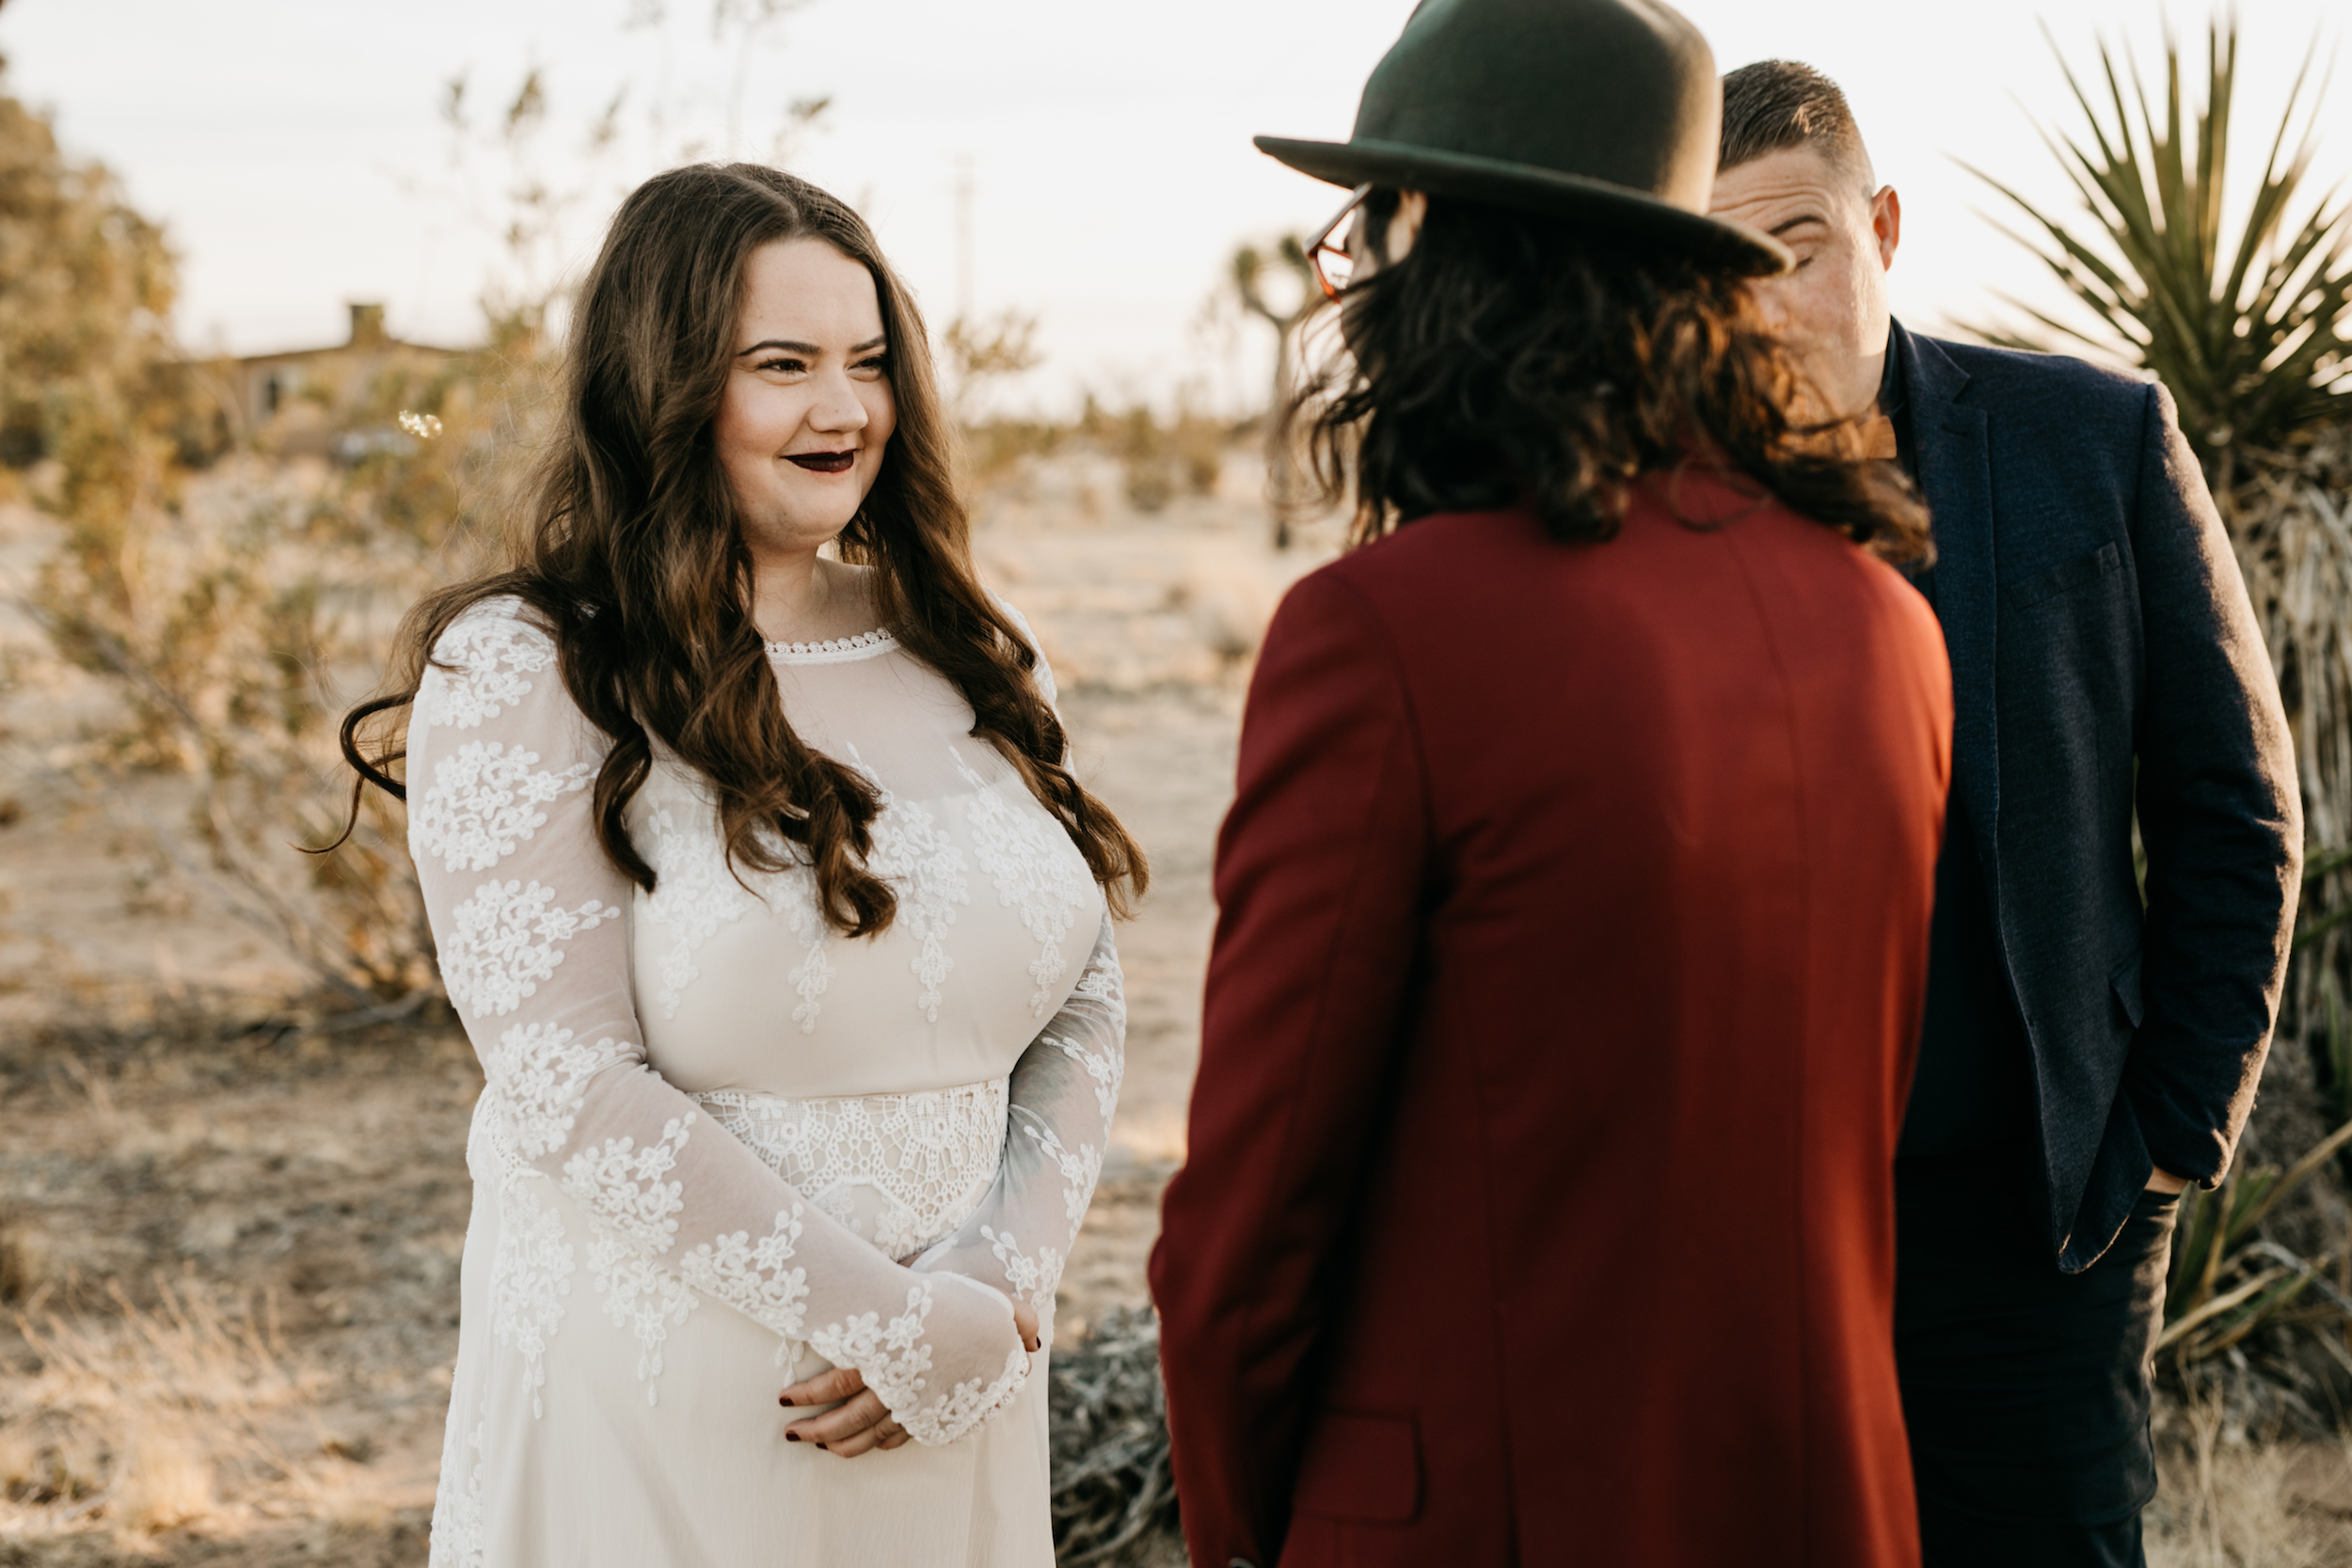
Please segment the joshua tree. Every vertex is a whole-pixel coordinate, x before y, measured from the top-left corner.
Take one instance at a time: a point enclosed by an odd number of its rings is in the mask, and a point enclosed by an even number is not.
[[[1278,338],[1267,432],[1269,488],[1275,517],[1273,540],[1277,549],[1286,549],[1291,542],[1291,519],[1296,494],[1296,455],[1284,438],[1285,414],[1295,396],[1295,343],[1299,328],[1324,301],[1302,243],[1296,236],[1284,236],[1266,252],[1248,244],[1236,249],[1229,268],[1235,298],[1244,309],[1272,325]],[[1269,278],[1287,279],[1275,299],[1268,299],[1265,286]]]

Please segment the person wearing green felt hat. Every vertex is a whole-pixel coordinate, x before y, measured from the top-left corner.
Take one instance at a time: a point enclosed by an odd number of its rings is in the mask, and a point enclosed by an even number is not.
[[[1184,1168],[1169,1185],[1153,1262],[1177,1487],[1196,1564],[1608,1563],[1613,1568],[1913,1568],[1920,1550],[1892,1343],[1894,1154],[1917,1034],[1950,754],[1950,673],[1932,616],[1891,563],[1927,556],[1927,515],[1899,471],[1870,461],[1861,421],[1817,421],[1748,285],[1790,264],[1778,242],[1708,213],[1722,100],[1706,40],[1653,0],[1423,0],[1369,81],[1346,141],[1261,137],[1263,150],[1350,194],[1311,251],[1336,309],[1290,423],[1329,500],[1353,502],[1353,549],[1291,590],[1262,645],[1215,877],[1219,907]]]

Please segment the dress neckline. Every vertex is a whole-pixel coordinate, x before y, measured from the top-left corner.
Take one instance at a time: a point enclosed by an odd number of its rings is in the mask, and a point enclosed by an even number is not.
[[[811,642],[765,642],[766,651],[771,660],[789,664],[817,664],[852,661],[875,657],[898,647],[898,640],[884,627],[845,638]]]

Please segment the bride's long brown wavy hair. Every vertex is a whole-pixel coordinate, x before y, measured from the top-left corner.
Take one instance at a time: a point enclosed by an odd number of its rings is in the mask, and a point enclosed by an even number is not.
[[[1147,885],[1145,855],[1121,825],[1068,770],[1064,730],[1032,678],[1037,656],[975,571],[952,444],[920,315],[862,217],[821,189],[768,166],[682,166],[647,180],[622,205],[576,307],[558,429],[534,481],[532,514],[510,569],[427,595],[402,625],[386,689],[345,716],[342,748],[361,782],[405,798],[393,766],[405,757],[405,714],[440,637],[468,608],[499,595],[519,597],[552,632],[569,695],[612,742],[593,788],[593,809],[604,851],[639,887],[653,889],[657,874],[628,837],[624,813],[652,768],[655,735],[714,787],[722,832],[737,874],[810,864],[827,922],[850,937],[882,931],[897,911],[894,890],[867,868],[878,790],[854,769],[807,746],[788,724],[752,606],[753,568],[711,435],[734,357],[747,258],[765,244],[817,237],[868,269],[878,293],[898,421],[876,483],[837,544],[843,561],[868,565],[881,618],[905,648],[959,688],[976,714],[973,735],[999,751],[1064,829],[1120,914]]]
[[[1768,331],[1744,281],[1688,257],[1564,219],[1432,196],[1420,235],[1406,256],[1348,290],[1340,308],[1345,345],[1324,359],[1288,410],[1292,438],[1303,440],[1325,504],[1355,497],[1354,543],[1365,544],[1419,516],[1532,502],[1550,535],[1565,542],[1612,538],[1634,480],[1694,464],[1746,476],[1790,508],[1898,563],[1931,558],[1928,514],[1914,486],[1889,463],[1865,461],[1861,422],[1807,423],[1798,415],[1800,382],[1791,357]],[[1383,187],[1367,194],[1364,231],[1385,236],[1401,193]]]

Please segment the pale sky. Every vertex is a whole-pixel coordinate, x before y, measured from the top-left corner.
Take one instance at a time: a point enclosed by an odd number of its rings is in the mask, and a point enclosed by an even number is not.
[[[53,112],[68,150],[116,167],[139,209],[164,221],[183,261],[179,330],[191,345],[246,352],[341,341],[349,300],[383,300],[398,335],[457,343],[479,335],[481,296],[506,264],[496,231],[516,172],[485,135],[460,161],[439,111],[449,79],[464,72],[476,111],[501,110],[530,68],[543,71],[549,109],[528,170],[581,196],[535,265],[541,273],[583,267],[620,193],[683,152],[763,154],[791,101],[830,95],[833,103],[787,164],[861,206],[939,328],[962,303],[956,194],[961,167],[971,171],[973,304],[1038,316],[1047,361],[1015,394],[1040,406],[1066,407],[1080,389],[1245,406],[1263,395],[1264,328],[1203,328],[1203,309],[1237,241],[1318,226],[1341,198],[1254,151],[1253,132],[1345,139],[1362,80],[1411,10],[1411,0],[1200,0],[1148,6],[1100,0],[806,0],[745,54],[713,35],[714,3],[648,0],[5,0],[0,16],[8,90]],[[2151,0],[1687,0],[1724,69],[1771,55],[1808,60],[1842,82],[1882,176],[1903,191],[1907,226],[1893,281],[1897,311],[1920,325],[1987,320],[1995,291],[2053,298],[2036,265],[1981,217],[2000,203],[1952,162],[1962,156],[2044,198],[2064,190],[2031,121],[2078,125],[2037,23],[2045,21],[2077,71],[2095,69],[2094,38],[2121,35],[2152,59],[2165,14],[2192,29],[2200,64],[2205,10]],[[2315,36],[2333,45],[2352,12],[2341,0],[2248,0],[2242,6],[2240,152],[2264,140]],[[2328,101],[2323,167],[2352,168],[2352,83]],[[624,89],[617,139],[600,158],[581,152],[590,123]]]

